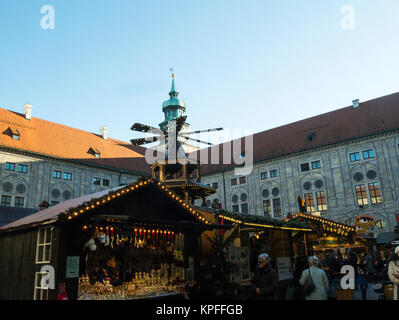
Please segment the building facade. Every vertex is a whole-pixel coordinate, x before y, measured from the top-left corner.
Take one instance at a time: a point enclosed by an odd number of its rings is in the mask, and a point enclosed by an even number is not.
[[[399,213],[399,93],[360,104],[354,100],[354,105],[312,118],[260,133],[254,136],[254,164],[252,173],[247,176],[235,176],[233,166],[203,165],[202,182],[217,189],[217,193],[207,198],[207,207],[216,198],[227,211],[259,215],[266,215],[282,220],[290,213],[298,212],[298,196],[304,199],[307,212],[354,226],[357,217],[364,216],[373,217],[375,224],[368,229],[366,236],[375,237],[381,232],[392,232],[397,224],[396,217]],[[333,137],[339,131],[339,136]]]
[[[26,208],[38,208],[38,204],[45,200],[53,206],[61,202],[105,189],[134,182],[140,177],[149,175],[149,166],[145,163],[143,148],[135,147],[128,143],[109,138],[106,127],[101,127],[100,134],[95,134],[32,117],[25,106],[23,114],[0,108],[0,206]]]

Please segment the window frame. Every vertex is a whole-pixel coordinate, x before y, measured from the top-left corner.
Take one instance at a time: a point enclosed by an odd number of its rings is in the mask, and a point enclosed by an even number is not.
[[[273,209],[273,217],[282,217],[282,213],[281,198],[274,198],[272,199]],[[279,214],[277,216],[276,213],[277,207],[278,209]]]
[[[72,173],[70,172],[63,172],[63,180],[70,181],[72,181]]]
[[[249,203],[247,202],[242,202],[244,203],[240,203],[240,209],[241,211],[239,212],[246,214],[248,214],[249,210]],[[243,210],[243,206],[246,206],[246,211]]]
[[[35,276],[34,291],[34,295],[33,300],[41,300],[48,300],[48,292],[49,294],[48,288],[44,288],[40,286],[38,286],[38,283],[40,283],[43,276],[48,275],[48,272],[44,272],[38,271],[40,272],[35,272]],[[47,299],[43,299],[43,292],[46,291],[46,295]],[[37,295],[38,291],[40,292],[40,296],[39,299]],[[40,280],[39,278],[40,276]]]
[[[311,162],[311,166],[312,170],[314,170],[321,169],[322,167],[321,160],[316,160]],[[314,167],[314,164],[316,164],[316,167]]]
[[[61,179],[62,177],[62,171],[57,170],[53,170],[52,177],[52,178],[57,179]]]
[[[28,169],[28,166],[27,165],[19,164],[18,165],[17,172],[20,173],[27,173]]]
[[[349,158],[351,163],[359,161],[361,161],[362,157],[361,159],[361,153],[359,152],[354,152],[349,154]],[[352,160],[352,156],[354,156],[354,160]],[[358,154],[358,158],[357,160],[357,156]]]
[[[1,195],[0,201],[0,205],[2,206],[11,207],[12,196],[8,195]],[[3,202],[3,199],[7,199],[5,198],[9,199],[9,203],[7,206],[6,202]]]
[[[15,165],[17,164],[10,162],[5,162],[4,169],[4,170],[9,171],[15,171]],[[12,169],[10,168],[12,165]]]
[[[272,206],[271,199],[267,199],[263,200],[263,206],[264,216],[271,216],[272,212]],[[268,209],[268,211],[265,210]]]
[[[268,178],[268,171],[263,171],[265,172],[261,172],[260,175],[260,179],[263,180],[269,179]]]
[[[317,212],[316,209],[315,205],[314,196],[313,192],[307,192],[309,193],[304,193],[303,198],[305,200],[305,204],[306,212],[309,213]]]
[[[15,195],[14,202],[14,207],[20,208],[24,208],[25,203],[25,199],[24,197],[16,196]],[[18,205],[17,207],[17,199],[22,199],[22,206]]]
[[[237,178],[231,178],[230,180],[231,186],[235,186],[239,184],[238,183]],[[233,182],[234,180],[234,184]]]
[[[360,206],[368,206],[369,204],[369,199],[368,197],[366,184],[357,184],[359,185],[354,185],[355,189],[355,193],[357,205]],[[363,185],[364,187],[364,191],[360,189]],[[359,193],[362,197],[363,198],[359,198]],[[358,186],[359,188],[357,188]],[[357,190],[359,189],[359,191]]]
[[[101,187],[101,178],[97,177],[93,177],[93,185],[100,185]],[[98,181],[98,183],[95,182]]]
[[[367,184],[367,188],[369,193],[370,203],[372,205],[380,204],[383,202],[382,197],[381,186],[379,182],[377,181],[373,181],[375,182],[368,182]],[[373,187],[376,183],[378,186],[379,197],[378,195],[377,195],[375,190],[371,191],[370,185],[373,185]],[[373,202],[374,199],[378,199],[378,197],[380,201],[376,200],[377,201]],[[372,194],[373,192],[373,196]]]
[[[300,167],[301,172],[305,172],[310,171],[310,167],[309,162],[304,162],[306,163],[302,163],[301,162]],[[307,169],[305,170],[303,170],[303,166],[306,165],[307,165]]]
[[[278,170],[276,169],[272,169],[274,170],[270,170],[269,173],[270,179],[277,178],[278,178]],[[276,175],[274,176],[272,176],[272,171],[274,174],[274,171]]]
[[[370,149],[362,151],[362,155],[364,160],[371,159],[373,159],[375,156],[374,150],[373,149]],[[365,154],[367,154],[367,157],[365,157]],[[371,154],[373,156],[370,156],[370,152]]]
[[[39,228],[37,232],[36,252],[35,263],[38,264],[49,264],[51,261],[52,248],[53,232],[53,227],[45,227],[43,228]],[[40,234],[43,230],[44,232],[44,241],[42,244],[40,241]],[[49,247],[49,251],[48,260],[44,260],[45,256],[46,248]],[[39,251],[42,250],[42,260],[39,261]],[[49,242],[46,242],[48,234],[49,231],[50,235]]]
[[[320,212],[326,211],[328,210],[326,196],[326,191],[316,191],[315,193],[315,197],[316,201],[317,211]],[[322,201],[319,201],[320,200]]]

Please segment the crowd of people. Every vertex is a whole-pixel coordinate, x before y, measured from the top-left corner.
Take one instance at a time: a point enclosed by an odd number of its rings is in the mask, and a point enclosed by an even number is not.
[[[322,252],[308,258],[308,262],[309,268],[303,271],[299,282],[304,290],[305,299],[310,300],[327,300],[330,295],[332,288],[339,288],[342,276],[341,271],[342,267],[346,265],[352,266],[355,274],[354,284],[356,290],[360,288],[363,300],[367,300],[367,291],[369,284],[380,283],[386,284],[393,283],[394,287],[394,292],[393,299],[398,301],[399,269],[399,245],[394,251],[389,248],[381,248],[375,253],[371,250],[358,254],[348,247],[343,255],[338,248],[328,252]],[[252,289],[253,299],[273,300],[277,298],[278,285],[278,276],[271,266],[269,257],[266,253],[262,253],[258,257],[256,270],[253,278]]]

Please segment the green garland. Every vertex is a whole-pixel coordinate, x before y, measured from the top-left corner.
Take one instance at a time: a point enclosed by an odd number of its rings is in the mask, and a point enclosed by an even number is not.
[[[223,215],[244,222],[260,224],[265,224],[278,227],[290,227],[297,228],[312,229],[306,222],[292,221],[287,221],[279,220],[268,217],[259,216],[228,212],[230,211],[218,210],[218,216]]]

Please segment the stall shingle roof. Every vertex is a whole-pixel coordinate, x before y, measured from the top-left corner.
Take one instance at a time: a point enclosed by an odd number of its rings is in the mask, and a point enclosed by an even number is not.
[[[0,230],[12,229],[24,226],[25,225],[32,225],[39,224],[52,221],[56,221],[59,215],[63,214],[70,208],[74,208],[79,206],[86,202],[91,200],[98,199],[110,193],[123,188],[123,186],[108,189],[92,194],[87,195],[77,198],[68,200],[61,203],[25,217],[23,218],[0,227]]]

